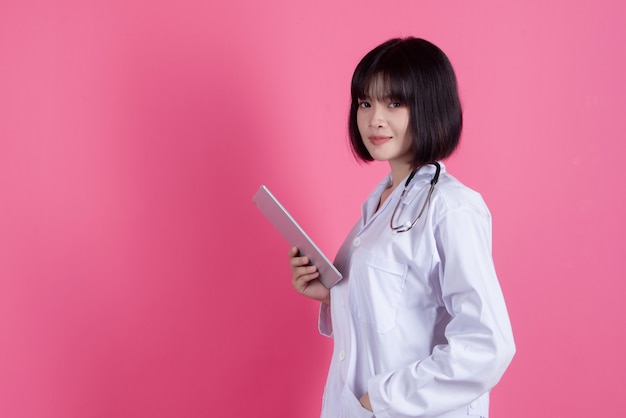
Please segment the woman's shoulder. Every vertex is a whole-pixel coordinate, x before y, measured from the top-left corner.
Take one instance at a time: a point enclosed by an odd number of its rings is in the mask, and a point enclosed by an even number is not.
[[[490,216],[489,210],[485,202],[480,193],[466,185],[449,173],[445,172],[441,176],[433,192],[432,202],[438,210],[445,212],[453,210],[468,209],[487,216]]]

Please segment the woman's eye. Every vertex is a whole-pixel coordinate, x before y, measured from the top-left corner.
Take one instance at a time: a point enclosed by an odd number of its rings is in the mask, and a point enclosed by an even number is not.
[[[359,107],[363,108],[367,108],[371,107],[370,103],[365,101],[361,101],[360,103],[359,101]]]
[[[397,108],[402,106],[402,104],[398,102],[391,102],[389,105],[390,108]]]

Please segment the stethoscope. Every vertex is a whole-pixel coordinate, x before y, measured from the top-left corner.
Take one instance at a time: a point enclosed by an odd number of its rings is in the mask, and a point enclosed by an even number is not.
[[[420,168],[416,169],[410,174],[405,183],[404,188],[391,216],[390,225],[391,230],[395,233],[407,232],[414,226],[421,217],[430,202],[430,199],[434,189],[438,181],[441,167],[438,162],[430,163],[436,167],[436,171],[430,182],[430,187],[423,205],[419,213],[413,222],[407,222],[399,226],[394,226],[393,223],[396,213],[396,212],[407,192],[409,184]]]

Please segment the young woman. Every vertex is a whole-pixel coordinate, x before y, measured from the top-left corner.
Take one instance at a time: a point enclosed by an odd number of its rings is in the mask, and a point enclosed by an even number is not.
[[[293,286],[299,293],[322,302],[319,323],[321,334],[334,337],[334,350],[324,394],[322,418],[488,417],[489,390],[498,382],[514,355],[515,347],[506,307],[493,264],[491,249],[491,216],[480,195],[462,184],[447,172],[442,161],[457,148],[462,126],[462,115],[454,71],[447,57],[438,47],[423,39],[407,38],[387,41],[367,54],[357,66],[352,79],[349,132],[354,155],[363,161],[388,161],[390,172],[374,190],[362,206],[362,216],[339,251],[335,263],[345,278],[328,290],[319,282],[317,269],[293,247],[290,252]]]

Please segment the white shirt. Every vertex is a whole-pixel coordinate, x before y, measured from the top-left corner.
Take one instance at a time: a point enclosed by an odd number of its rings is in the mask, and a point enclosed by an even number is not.
[[[319,321],[320,333],[334,337],[334,348],[323,401],[322,418],[379,418],[488,416],[489,391],[499,380],[513,357],[515,349],[509,318],[493,264],[491,249],[491,216],[480,195],[465,186],[446,172],[443,165],[427,211],[411,230],[401,233],[391,232],[390,219],[404,186],[403,181],[377,211],[382,192],[392,184],[390,175],[381,182],[362,206],[362,218],[353,229],[338,253],[335,264],[345,277],[331,289],[331,306],[322,305]],[[422,207],[436,167],[429,165],[420,169],[409,185],[409,189],[394,218],[394,226],[414,220]],[[358,399],[368,391],[374,414],[361,407]]]

